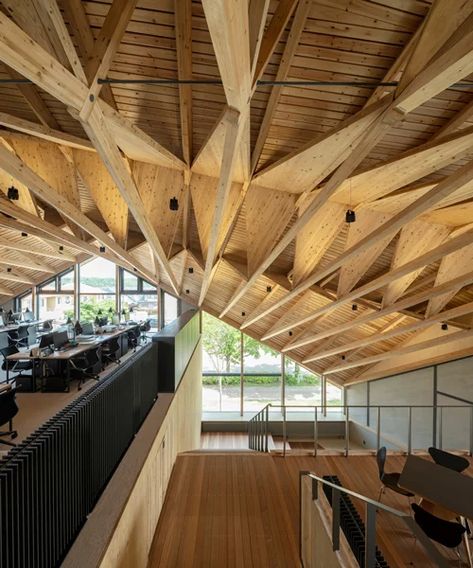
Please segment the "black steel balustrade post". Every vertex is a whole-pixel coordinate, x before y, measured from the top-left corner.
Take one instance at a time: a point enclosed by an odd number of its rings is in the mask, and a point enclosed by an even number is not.
[[[338,551],[340,547],[340,491],[332,487],[332,545],[333,551]]]
[[[366,502],[365,536],[365,568],[375,568],[376,564],[376,506]]]

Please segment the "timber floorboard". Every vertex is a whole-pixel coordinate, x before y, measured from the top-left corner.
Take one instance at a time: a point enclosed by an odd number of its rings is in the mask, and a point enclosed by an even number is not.
[[[164,505],[149,556],[149,567],[218,568],[234,567],[239,568],[289,568],[299,566],[299,470],[309,470],[320,475],[337,475],[344,486],[376,500],[380,488],[375,457],[369,456],[355,456],[347,458],[336,456],[289,456],[285,458],[263,454],[209,454],[180,454],[174,467]],[[415,566],[428,567],[433,565],[400,520],[382,512],[377,517],[378,545],[391,567]],[[407,498],[386,490],[383,500],[385,504],[408,513],[409,507]],[[400,456],[388,456],[386,471],[401,471],[405,458]],[[459,566],[452,551],[440,548],[451,566]],[[365,510],[354,500],[363,518]]]

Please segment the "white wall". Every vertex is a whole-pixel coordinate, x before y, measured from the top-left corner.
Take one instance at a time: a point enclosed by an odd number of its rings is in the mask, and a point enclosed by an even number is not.
[[[348,386],[346,392],[348,405],[355,404],[386,405],[434,405],[434,367],[428,367],[419,370],[403,373],[377,380]],[[444,449],[470,449],[470,410],[464,403],[438,394],[437,401],[438,406],[455,405],[455,409],[445,409],[437,411],[437,446],[442,442]],[[437,390],[469,400],[473,402],[473,356],[437,365]],[[403,447],[407,447],[408,435],[408,409],[386,409],[381,410],[381,433],[396,441]],[[433,442],[433,413],[431,409],[413,408],[412,413],[412,449],[428,448]],[[349,417],[366,426],[366,414],[352,410]],[[369,419],[369,426],[376,430],[377,422],[377,412],[372,408]],[[442,421],[442,439],[440,439],[440,425]]]

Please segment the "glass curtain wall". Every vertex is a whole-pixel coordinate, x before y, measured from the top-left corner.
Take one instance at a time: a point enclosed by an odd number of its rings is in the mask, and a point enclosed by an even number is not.
[[[180,314],[180,301],[175,297],[168,293],[163,291],[163,297],[162,301],[163,309],[163,325],[166,326],[177,318]]]
[[[93,321],[98,316],[108,316],[112,315],[117,311],[116,296],[116,265],[110,261],[98,257],[81,264],[79,269],[80,293],[79,301],[80,317],[80,321]]]
[[[120,269],[120,288],[121,292],[120,299],[120,308],[122,317],[128,318],[132,320],[142,321],[150,318],[151,328],[158,328],[158,297],[156,287],[147,282],[143,279],[132,274],[125,270]]]
[[[33,306],[33,301],[32,294],[33,293],[30,292],[18,297],[16,306],[17,306],[16,310],[19,312],[25,312],[26,310],[27,309],[32,312],[34,311]]]
[[[38,317],[42,320],[52,320],[54,324],[60,325],[65,323],[69,317],[75,319],[74,306],[74,269],[71,269],[50,279],[38,287]]]
[[[279,412],[278,405],[284,404],[294,406],[290,412],[305,412],[310,411],[307,406],[322,406],[322,377],[307,370],[297,363],[279,353],[218,319],[204,312],[202,319],[203,365],[203,412],[216,412],[223,411],[256,413],[270,403],[276,407],[274,411]],[[342,389],[327,382],[327,405],[342,405]],[[285,380],[283,384],[283,360]]]

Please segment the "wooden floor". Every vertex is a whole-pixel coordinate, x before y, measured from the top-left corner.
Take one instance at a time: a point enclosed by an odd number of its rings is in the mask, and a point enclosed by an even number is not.
[[[149,567],[261,568],[268,567],[286,568],[299,566],[299,470],[309,470],[322,475],[337,474],[343,485],[372,498],[377,498],[379,487],[375,458],[370,456],[342,457],[321,456],[316,458],[305,456],[278,457],[265,454],[213,454],[204,450],[200,453],[179,456],[173,471],[164,506],[150,554]],[[377,520],[379,546],[391,567],[417,566],[422,567],[432,566],[419,543],[416,544],[400,520],[381,512]],[[394,508],[409,512],[407,498],[388,491],[382,501]],[[401,471],[405,458],[398,456],[389,456],[386,471]],[[458,566],[453,553],[445,551],[452,566]],[[360,506],[360,514],[365,514]]]

